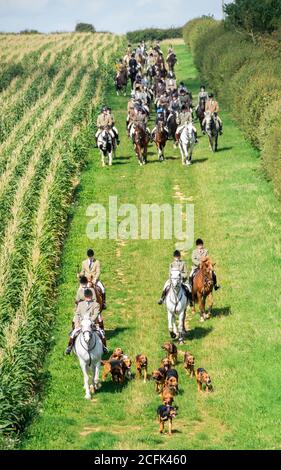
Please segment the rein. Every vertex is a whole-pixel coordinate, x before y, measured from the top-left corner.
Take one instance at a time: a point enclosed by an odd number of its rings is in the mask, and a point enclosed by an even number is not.
[[[177,291],[171,283],[171,285],[169,290],[170,292],[171,288],[175,296],[176,300],[175,304],[170,298],[171,303],[175,305],[174,312],[175,313],[176,313],[176,309],[179,303],[182,299],[183,297],[183,293],[179,299],[178,294],[178,292]]]
[[[82,332],[82,330],[79,336],[80,336],[80,344],[85,351],[89,354],[89,366],[91,366],[91,354],[90,356],[91,351],[93,351],[96,345],[96,338],[93,347],[91,349],[87,348],[82,344],[81,340],[81,336],[82,334],[85,343],[87,344],[85,339],[84,334],[88,332],[88,333],[90,333],[89,345],[94,335],[94,332],[92,331],[88,331]]]

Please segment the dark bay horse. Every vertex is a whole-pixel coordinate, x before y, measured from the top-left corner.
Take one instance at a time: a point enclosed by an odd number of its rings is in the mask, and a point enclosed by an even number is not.
[[[204,98],[200,98],[199,104],[197,109],[196,111],[196,115],[200,123],[201,129],[202,132],[204,129],[202,124],[205,116],[205,112],[206,100]]]
[[[212,293],[214,288],[213,273],[215,264],[211,260],[209,257],[204,257],[201,261],[199,270],[195,273],[193,281],[192,291],[193,305],[193,313],[195,313],[195,303],[198,302],[200,311],[200,321],[210,318],[211,313],[213,304],[213,297]],[[208,313],[206,313],[206,300],[208,300]]]
[[[150,140],[148,135],[144,126],[140,124],[136,124],[133,139],[134,145],[137,158],[140,165],[141,166],[145,165],[147,162],[147,155],[148,145]]]
[[[127,93],[128,75],[127,71],[125,68],[119,72],[116,76],[115,80],[116,90],[117,95],[119,96],[119,93],[123,93],[125,97]]]
[[[178,126],[177,121],[177,117],[175,112],[171,112],[168,117],[167,122],[167,126],[169,133],[169,138],[173,139],[175,148],[176,147],[178,147],[178,143],[176,139],[176,131]]]
[[[173,72],[174,74],[174,69],[177,62],[177,59],[175,54],[173,52],[169,57],[167,61],[168,66],[169,70],[169,72]]]
[[[158,155],[159,161],[163,161],[164,159],[164,151],[168,138],[167,133],[165,129],[164,123],[163,121],[159,121],[157,125],[154,139],[158,151]]]

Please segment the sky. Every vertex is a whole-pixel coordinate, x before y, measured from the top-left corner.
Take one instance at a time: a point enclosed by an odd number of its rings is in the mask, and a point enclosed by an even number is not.
[[[222,16],[222,0],[0,0],[0,31],[7,32],[17,32],[24,29],[36,29],[42,32],[65,31],[73,31],[77,22],[93,23],[97,30],[103,30],[121,33],[141,28],[153,26],[160,27],[181,26],[190,19],[205,14],[212,14],[219,20]]]

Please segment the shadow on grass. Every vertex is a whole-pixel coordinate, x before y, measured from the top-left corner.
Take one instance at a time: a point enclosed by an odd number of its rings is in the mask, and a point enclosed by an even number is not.
[[[111,339],[116,336],[117,336],[125,331],[131,329],[127,327],[118,327],[112,330],[107,330],[106,328],[106,337],[107,339]]]
[[[225,151],[229,151],[233,149],[232,145],[231,147],[222,147],[217,149],[217,153]]]
[[[215,308],[212,311],[212,315],[213,317],[217,317],[228,316],[232,314],[230,305],[229,307],[228,305],[227,307]]]
[[[123,160],[118,161],[114,160],[113,165],[113,166],[122,165],[127,165],[130,163],[127,161],[121,161]]]
[[[122,161],[129,160],[133,157],[127,156],[129,157],[122,156],[118,156],[114,158],[114,161],[118,161],[120,160]]]
[[[171,157],[165,157],[165,160],[179,160],[180,159],[180,155],[179,157],[169,156]]]
[[[198,164],[203,163],[209,160],[208,158],[204,158],[200,159],[192,159],[192,163],[194,164]]]
[[[118,383],[120,384],[114,383],[113,383],[111,379],[107,378],[108,379],[104,382],[102,382],[102,385],[101,389],[102,393],[112,393],[110,394],[122,393],[123,390],[126,389],[127,386],[129,382],[128,380],[125,380],[124,383]]]
[[[187,339],[193,341],[191,340],[199,339],[203,338],[213,331],[213,327],[209,327],[205,328],[201,327],[195,327],[194,329],[188,332],[186,337]]]

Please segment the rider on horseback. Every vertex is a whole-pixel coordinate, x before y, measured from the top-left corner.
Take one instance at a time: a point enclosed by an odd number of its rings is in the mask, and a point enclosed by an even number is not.
[[[181,111],[177,116],[177,121],[178,127],[176,131],[176,140],[179,141],[181,133],[183,130],[186,124],[192,124],[192,115],[190,111],[185,104],[183,105],[182,106]],[[198,142],[197,137],[197,131],[193,124],[192,128],[194,133],[195,140],[196,144]]]
[[[191,300],[191,294],[190,287],[188,282],[188,273],[186,263],[181,259],[181,255],[180,251],[176,250],[174,253],[174,261],[170,264],[169,271],[169,280],[167,280],[164,286],[162,294],[158,302],[159,305],[162,305],[165,300],[167,294],[171,284],[170,283],[170,279],[171,271],[176,270],[177,270],[181,273],[182,279],[182,286],[184,289],[187,298]]]
[[[177,93],[173,93],[172,98],[170,102],[168,110],[172,113],[178,113],[180,110],[180,102]]]
[[[177,84],[175,76],[173,72],[169,72],[166,81],[166,88],[168,93],[172,93],[176,91],[177,89]]]
[[[78,277],[83,276],[84,276],[89,280],[87,281],[91,282],[99,288],[102,294],[103,303],[103,307],[104,311],[107,308],[106,303],[106,295],[105,288],[103,284],[100,280],[101,268],[100,261],[96,260],[94,257],[94,252],[91,248],[87,252],[87,256],[88,258],[82,262],[82,270]]]
[[[184,88],[180,88],[178,92],[179,94],[179,100],[181,104],[181,106],[185,105],[191,112],[192,110],[192,98],[190,93]]]
[[[121,143],[119,141],[119,136],[118,131],[114,125],[114,120],[111,115],[108,109],[105,105],[102,109],[100,114],[97,119],[97,126],[98,130],[95,135],[96,139],[96,146],[100,135],[103,131],[104,129],[109,128],[109,132],[112,138],[117,140],[117,144]]]
[[[206,102],[208,100],[208,96],[209,96],[207,92],[206,91],[206,87],[203,85],[201,85],[199,94],[198,95],[198,102],[196,107],[196,111],[197,110],[200,104],[201,100],[204,100]]]
[[[204,243],[202,239],[197,239],[196,242],[196,249],[193,251],[192,256],[192,270],[189,277],[189,281],[191,292],[192,290],[194,276],[199,269],[202,258],[208,257],[208,250],[204,248]],[[217,284],[217,279],[215,271],[213,271],[213,275],[214,289],[217,290],[221,287]]]
[[[104,333],[98,326],[97,322],[99,315],[100,311],[100,307],[97,301],[93,290],[89,289],[85,289],[84,296],[85,294],[85,300],[79,302],[73,319],[74,327],[73,331],[71,332],[68,346],[65,352],[66,355],[70,355],[76,338],[81,330],[81,324],[82,320],[89,317],[92,323],[92,328],[96,330],[100,337],[103,343],[104,348],[104,352],[107,353],[106,342]]]
[[[120,143],[119,134],[118,130],[115,125],[115,120],[114,116],[110,107],[107,108],[108,112],[108,115],[111,117],[112,121],[112,130],[114,134],[117,144],[118,146]]]
[[[205,113],[209,112],[209,113],[213,114],[217,130],[219,131],[220,135],[222,135],[222,131],[223,125],[222,121],[218,115],[219,110],[219,106],[218,102],[214,99],[214,94],[209,92],[208,99],[206,102]],[[204,127],[206,123],[205,118],[202,123],[203,127]]]
[[[148,116],[146,111],[142,106],[138,104],[135,108],[134,114],[130,123],[128,127],[128,131],[130,135],[130,136],[133,140],[134,135],[135,127],[139,125],[145,129],[147,134],[148,134],[149,138],[151,138],[149,129],[147,126]]]
[[[164,109],[162,108],[158,108],[157,111],[157,115],[155,123],[156,125],[152,131],[151,134],[151,138],[154,139],[158,124],[161,123],[163,123],[163,128],[166,134],[166,138],[168,139],[169,135],[169,130],[165,124],[165,116]]]

